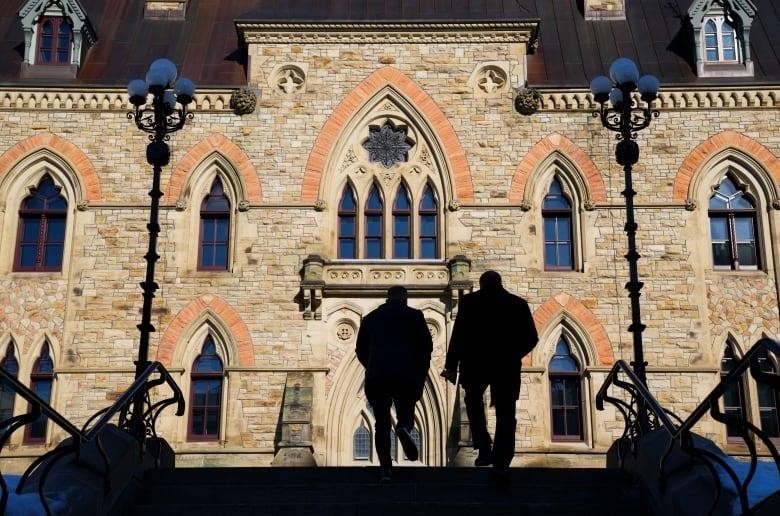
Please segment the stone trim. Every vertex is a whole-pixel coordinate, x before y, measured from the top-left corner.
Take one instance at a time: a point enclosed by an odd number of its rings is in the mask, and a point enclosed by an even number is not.
[[[95,168],[87,156],[78,147],[66,140],[52,133],[45,132],[36,134],[15,144],[0,156],[0,178],[10,171],[23,158],[39,150],[45,150],[61,157],[71,166],[73,172],[80,178],[79,182],[82,186],[82,193],[87,202],[99,202],[102,197],[98,176]]]
[[[231,140],[220,134],[214,133],[192,147],[187,153],[177,164],[171,175],[167,188],[167,193],[170,199],[178,199],[181,195],[187,179],[190,173],[213,153],[218,153],[225,157],[233,166],[235,170],[240,177],[246,190],[246,200],[252,203],[262,203],[262,193],[258,173],[246,153]]]
[[[549,156],[554,153],[560,153],[569,158],[586,180],[590,192],[582,192],[583,195],[587,193],[591,202],[606,202],[606,188],[602,178],[595,164],[587,154],[580,147],[564,136],[554,133],[536,143],[523,158],[516,170],[511,183],[508,201],[512,203],[522,203],[525,199],[525,188],[529,178],[537,169],[540,164]]]
[[[353,23],[345,22],[323,23],[298,23],[243,21],[239,20],[234,23],[243,44],[346,44],[391,43],[460,44],[465,43],[529,43],[535,41],[539,23],[538,21],[492,22],[465,22],[443,23],[419,22],[389,23]]]
[[[225,300],[215,295],[206,294],[188,303],[168,324],[159,344],[156,360],[160,361],[167,369],[173,366],[172,361],[176,347],[180,344],[181,337],[193,322],[197,320],[204,312],[209,311],[219,317],[229,330],[231,335],[235,340],[237,348],[237,359],[239,366],[254,366],[254,351],[250,333],[245,323],[238,312]]]
[[[686,202],[687,197],[693,198],[692,192],[689,191],[694,177],[705,163],[718,153],[727,149],[736,149],[755,159],[771,176],[776,184],[780,184],[780,160],[770,151],[760,143],[749,137],[731,130],[727,130],[712,136],[707,140],[701,143],[689,153],[680,166],[675,177],[673,188],[673,202]]]
[[[38,110],[130,111],[134,107],[129,103],[125,88],[80,88],[60,87],[56,90],[0,85],[0,111],[7,110],[17,111]],[[653,104],[654,109],[694,110],[715,108],[722,109],[775,109],[780,106],[780,88],[720,87],[687,89],[677,86],[673,89],[660,90],[658,98]],[[534,86],[542,96],[539,111],[551,112],[558,111],[593,111],[599,107],[588,90],[584,88],[572,89]],[[219,89],[203,90],[199,89],[196,94],[192,111],[222,112],[231,112],[230,99],[234,89]]]
[[[580,324],[591,340],[596,349],[599,361],[596,365],[607,366],[614,364],[615,360],[613,347],[608,335],[598,318],[579,301],[567,293],[560,293],[548,299],[533,312],[534,320],[540,335],[545,327],[555,321],[561,312],[565,312]],[[523,358],[523,365],[531,365],[533,352]]]

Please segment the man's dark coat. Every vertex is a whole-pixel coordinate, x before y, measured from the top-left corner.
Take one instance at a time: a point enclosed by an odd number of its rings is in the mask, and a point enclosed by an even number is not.
[[[519,398],[521,365],[521,359],[533,349],[539,339],[529,306],[525,300],[501,287],[484,288],[464,296],[460,302],[446,359],[445,368],[454,372],[460,366],[460,384],[467,385],[473,383],[491,385],[491,401],[496,402],[497,396],[511,395],[515,401]]]
[[[364,317],[359,329],[356,346],[357,358],[366,370],[366,395],[369,400],[373,397],[371,390],[374,385],[387,385],[390,381],[411,399],[417,400],[421,398],[424,384],[428,372],[433,345],[431,336],[422,311],[408,306],[402,302],[388,301]]]

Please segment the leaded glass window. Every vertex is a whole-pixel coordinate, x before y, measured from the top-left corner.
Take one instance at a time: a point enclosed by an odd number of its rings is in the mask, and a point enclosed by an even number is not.
[[[542,213],[544,228],[544,257],[546,270],[573,270],[572,215],[571,204],[565,195],[558,179],[554,179],[551,184],[542,206]]]
[[[188,438],[194,441],[211,441],[219,439],[222,402],[223,370],[223,364],[216,351],[216,345],[210,334],[205,340],[200,354],[194,361],[191,374],[191,388]]]
[[[221,180],[218,176],[213,182],[209,192],[201,203],[200,216],[200,238],[198,266],[199,270],[226,270],[228,266],[228,260],[231,208],[230,201],[225,194]]]
[[[350,185],[345,185],[338,207],[338,249],[337,253],[338,257],[344,259],[357,258],[357,211],[354,190]]]
[[[744,191],[737,187],[733,179],[727,175],[719,185],[709,202],[709,216],[713,262],[715,269],[727,269],[731,270],[748,269],[756,270],[759,266],[758,243],[757,239],[758,231],[755,207]]]
[[[57,271],[61,270],[63,258],[66,228],[67,202],[60,192],[60,187],[55,184],[50,175],[44,174],[36,188],[31,188],[30,195],[23,200],[19,212],[19,225],[17,235],[17,244],[14,271]]]
[[[552,434],[553,440],[578,441],[583,439],[581,381],[580,366],[576,358],[572,355],[569,345],[563,337],[558,341],[554,354],[549,363],[549,373],[551,404]]]
[[[30,378],[30,389],[45,403],[50,404],[53,384],[53,362],[50,356],[49,345],[46,341],[42,347],[40,353],[33,366]],[[42,414],[34,422],[26,426],[25,431],[24,442],[33,444],[45,442],[48,420],[46,416]]]

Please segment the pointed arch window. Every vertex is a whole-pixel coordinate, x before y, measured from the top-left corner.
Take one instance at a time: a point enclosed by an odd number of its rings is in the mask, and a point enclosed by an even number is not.
[[[393,258],[400,259],[407,259],[412,257],[411,234],[411,207],[409,193],[405,185],[401,184],[398,189],[393,206],[392,216],[393,218]]]
[[[360,461],[369,461],[371,458],[371,436],[370,431],[362,419],[360,424],[353,434],[353,460]]]
[[[778,409],[780,406],[780,393],[774,390],[772,385],[758,383],[758,400],[760,423],[762,431],[770,438],[774,440],[780,439],[780,413]],[[758,361],[761,372],[776,375],[778,374],[778,365],[776,361],[764,348],[758,351]]]
[[[222,407],[222,391],[224,374],[222,361],[217,354],[215,342],[210,334],[205,340],[200,354],[193,363],[191,375],[191,388],[188,439],[192,441],[215,441],[219,439]]]
[[[44,342],[39,355],[36,359],[33,366],[30,378],[30,389],[45,403],[50,404],[53,385],[53,362],[50,356],[50,351],[48,342]],[[48,418],[42,414],[37,420],[25,427],[24,442],[30,444],[36,444],[45,442]]]
[[[69,65],[71,61],[71,51],[73,35],[73,26],[67,18],[61,17],[48,16],[42,18],[38,27],[37,54],[36,64],[55,65]]]
[[[734,26],[725,17],[719,16],[706,19],[704,27],[704,43],[706,60],[710,62],[734,62],[738,60],[737,45],[737,32]]]
[[[730,270],[738,270],[742,269],[755,270],[759,268],[759,248],[756,210],[754,204],[742,189],[738,187],[731,176],[726,176],[722,181],[709,201],[709,215],[713,263],[715,269]]]
[[[357,211],[354,190],[350,185],[345,185],[338,207],[338,248],[337,257],[344,259],[357,258]]]
[[[428,182],[423,191],[419,206],[419,236],[420,258],[427,259],[438,258],[438,203],[433,189]]]
[[[230,201],[225,194],[221,179],[217,177],[213,182],[210,190],[201,203],[200,214],[200,228],[198,270],[226,270],[228,265],[231,207]]]
[[[551,404],[552,436],[553,441],[579,441],[583,440],[581,381],[581,370],[580,365],[576,358],[572,355],[570,347],[564,338],[560,338],[557,342],[555,352],[549,363],[549,373]]]
[[[565,195],[559,181],[556,177],[551,183],[549,190],[543,201],[542,208],[542,214],[544,229],[544,250],[545,270],[573,270],[572,213],[571,203]]]
[[[723,396],[723,410],[726,415],[742,419],[746,417],[746,402],[744,378],[740,377],[738,381],[731,384]],[[721,380],[725,379],[736,364],[738,360],[735,355],[734,348],[731,343],[727,343],[725,347],[723,357],[721,361]],[[738,430],[730,426],[727,426],[727,438],[730,440],[741,440]]]
[[[13,416],[16,394],[14,390],[2,379],[0,379],[0,421],[4,421]],[[7,373],[16,378],[18,375],[18,362],[15,356],[13,341],[7,344],[4,356],[0,361],[0,365]]]
[[[370,189],[364,212],[365,224],[365,257],[370,259],[383,258],[383,203],[381,195],[375,183]]]
[[[36,187],[30,189],[30,195],[23,200],[19,212],[19,221],[14,271],[61,271],[63,257],[66,227],[67,207],[67,202],[60,192],[60,187],[55,184],[50,175],[45,174]]]

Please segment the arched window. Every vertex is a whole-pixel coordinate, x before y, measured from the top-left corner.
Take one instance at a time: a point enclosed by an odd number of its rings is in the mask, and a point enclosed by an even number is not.
[[[47,64],[66,65],[70,64],[72,36],[72,25],[65,17],[43,17],[38,28],[38,53],[37,64]]]
[[[746,406],[745,387],[743,378],[740,378],[737,382],[733,383],[723,395],[723,409],[725,414],[742,419],[746,417]],[[722,380],[729,374],[738,360],[735,355],[732,343],[727,343],[725,347],[723,357],[721,361],[721,370],[720,374]],[[727,439],[741,439],[737,430],[731,426],[727,426]]]
[[[213,182],[210,191],[202,201],[200,212],[200,239],[198,265],[198,270],[226,270],[228,266],[228,256],[229,248],[231,207],[229,199],[225,194],[221,180],[218,176]]]
[[[366,426],[365,422],[362,419],[360,425],[355,431],[353,435],[353,460],[369,461],[371,458],[371,436],[370,431]]]
[[[3,379],[0,379],[0,421],[6,420],[13,416],[16,393]],[[9,374],[16,378],[18,375],[18,362],[15,356],[13,342],[9,342],[2,360],[0,360],[0,366]]]
[[[421,437],[419,431],[416,426],[411,431],[410,435],[417,448],[419,453],[419,458],[424,456],[423,452],[422,443]]]
[[[188,438],[193,441],[213,441],[219,439],[222,399],[223,373],[223,364],[216,352],[216,348],[213,338],[209,335],[205,340],[200,354],[194,361],[191,374],[190,418]]]
[[[338,248],[337,257],[344,259],[357,258],[357,244],[356,204],[354,191],[350,185],[345,185],[338,208]]]
[[[51,177],[46,173],[41,179],[37,187],[31,188],[30,195],[23,200],[19,212],[19,225],[17,237],[17,244],[14,271],[61,271],[63,256],[67,210],[67,202],[60,193],[60,187],[56,186]]]
[[[706,61],[737,61],[738,57],[737,48],[737,34],[734,26],[727,20],[723,17],[715,17],[707,20],[704,26],[704,42]]]
[[[374,259],[383,257],[383,202],[379,190],[375,183],[369,192],[368,198],[365,207],[364,215],[365,219],[365,257]]]
[[[50,405],[53,382],[53,362],[50,356],[49,345],[46,341],[41,348],[41,351],[33,366],[30,378],[30,389],[43,401]],[[48,418],[42,414],[37,420],[25,427],[24,443],[32,444],[42,443],[45,442]]]
[[[761,429],[771,439],[776,440],[780,438],[780,421],[778,409],[780,406],[780,394],[771,385],[763,384],[758,384],[758,399],[760,422]],[[764,348],[758,351],[758,359],[760,370],[765,373],[776,375],[778,374],[778,368],[777,364]]]
[[[411,205],[408,191],[405,185],[401,184],[398,189],[393,206],[392,216],[393,220],[393,258],[402,259],[412,257],[411,240]]]
[[[544,250],[545,270],[573,270],[572,235],[572,211],[571,204],[564,194],[560,183],[556,177],[552,182],[542,205],[542,214],[544,229]]]
[[[549,373],[551,404],[552,436],[553,441],[583,441],[582,406],[580,365],[576,359],[571,353],[570,347],[564,338],[560,338],[557,343],[555,352],[549,363]]]
[[[743,190],[739,189],[731,177],[726,176],[710,199],[709,204],[709,214],[713,262],[714,268],[729,270],[750,269],[754,270],[759,268],[759,255],[758,251],[756,209]]]
[[[426,184],[422,194],[419,206],[419,236],[420,258],[427,259],[436,258],[439,256],[438,247],[438,204],[433,189],[430,184]]]

